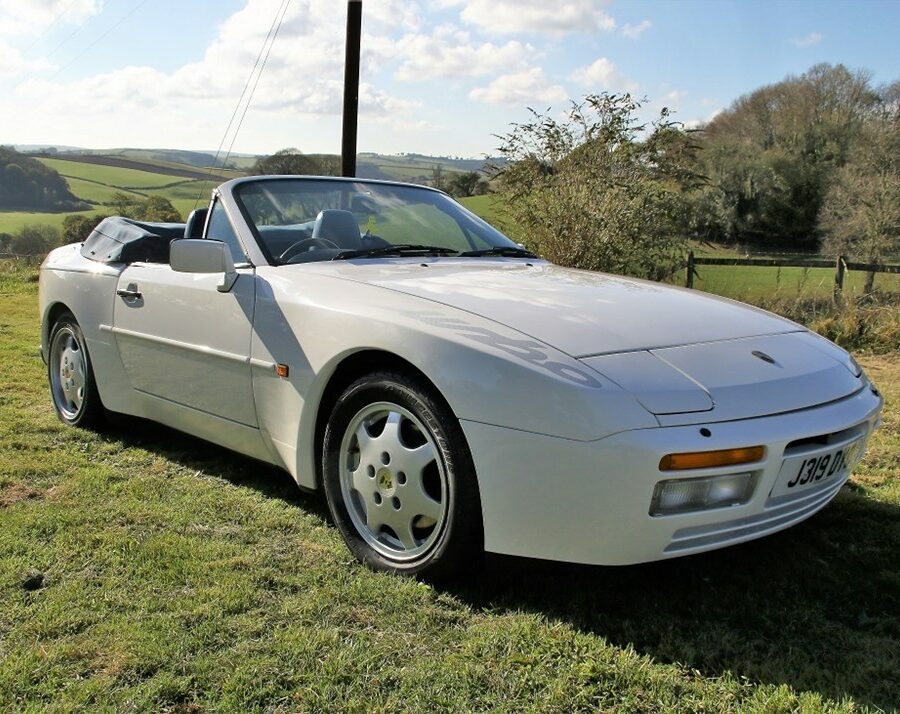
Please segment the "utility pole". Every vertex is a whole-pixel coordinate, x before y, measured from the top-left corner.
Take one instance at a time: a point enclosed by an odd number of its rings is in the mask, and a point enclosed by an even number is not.
[[[347,9],[346,48],[345,60],[342,137],[342,175],[346,177],[354,177],[356,172],[358,112],[362,4],[362,0],[348,0]]]

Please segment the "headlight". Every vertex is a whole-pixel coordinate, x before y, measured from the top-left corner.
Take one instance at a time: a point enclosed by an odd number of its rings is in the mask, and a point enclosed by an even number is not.
[[[649,512],[651,516],[659,516],[740,505],[748,502],[752,496],[756,480],[752,472],[688,479],[677,479],[658,482],[655,488]]]

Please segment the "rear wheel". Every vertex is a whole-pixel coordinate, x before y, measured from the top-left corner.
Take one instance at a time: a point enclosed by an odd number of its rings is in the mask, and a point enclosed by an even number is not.
[[[96,428],[102,425],[104,420],[104,411],[97,388],[83,333],[73,315],[67,311],[59,317],[52,327],[49,343],[48,378],[53,405],[60,420],[66,424],[88,428]]]
[[[428,384],[398,373],[376,373],[359,379],[347,388],[336,404],[326,428],[324,443],[324,483],[329,509],[348,547],[358,559],[374,569],[436,578],[449,577],[471,567],[482,554],[481,511],[473,464],[457,419]]]

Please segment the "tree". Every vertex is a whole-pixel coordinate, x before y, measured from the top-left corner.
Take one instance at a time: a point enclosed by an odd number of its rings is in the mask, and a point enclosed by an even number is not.
[[[850,161],[839,170],[824,202],[821,224],[827,236],[824,248],[830,253],[877,264],[900,252],[900,109],[896,100],[900,95],[900,81],[883,92],[880,110],[867,122],[854,147]],[[867,275],[864,291],[868,293],[872,292],[875,273],[870,271]]]
[[[444,172],[442,165],[436,163],[432,168],[431,186],[436,189],[442,191],[447,191],[449,187],[449,184]]]
[[[317,156],[307,155],[294,148],[285,148],[272,155],[258,159],[249,171],[247,175],[340,175],[340,158],[328,155]]]
[[[447,189],[450,194],[457,197],[466,197],[476,195],[481,195],[487,192],[488,184],[487,180],[478,171],[455,173],[447,182]]]
[[[705,127],[702,158],[708,185],[699,197],[695,225],[697,232],[709,239],[760,246],[774,246],[797,250],[815,250],[822,236],[818,215],[836,172],[845,164],[878,98],[865,71],[852,72],[841,65],[820,64],[798,77],[790,77],[741,97]]]
[[[686,252],[687,196],[698,180],[691,168],[695,162],[696,144],[664,111],[649,125],[640,123],[635,116],[641,105],[628,94],[602,94],[585,96],[581,102],[574,102],[563,119],[532,110],[532,122],[513,125],[513,130],[502,138],[500,153],[508,162],[499,174],[499,195],[519,240],[554,262],[584,269],[608,271],[660,279],[683,267]]]
[[[31,157],[19,153],[8,147],[0,147],[0,209],[39,209],[57,211],[79,210],[87,206],[70,192],[67,181],[57,172]]]
[[[114,214],[132,219],[151,222],[178,222],[182,220],[181,216],[169,200],[162,196],[152,195],[146,198],[142,198],[134,194],[129,194],[122,192],[115,192],[108,203],[113,210]]]
[[[179,222],[182,220],[181,216],[169,200],[162,196],[156,195],[150,195],[143,203],[139,212],[138,219],[151,222]]]

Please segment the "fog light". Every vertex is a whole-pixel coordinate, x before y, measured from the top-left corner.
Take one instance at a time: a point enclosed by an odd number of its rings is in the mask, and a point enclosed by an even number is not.
[[[754,474],[748,472],[736,474],[690,479],[680,479],[657,482],[649,511],[652,516],[668,515],[745,504],[751,499],[755,483]]]

